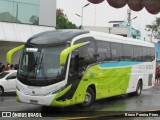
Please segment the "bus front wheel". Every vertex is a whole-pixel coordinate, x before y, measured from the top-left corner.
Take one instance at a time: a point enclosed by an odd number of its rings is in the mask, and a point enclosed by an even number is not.
[[[89,107],[94,103],[95,99],[95,94],[93,90],[91,90],[93,89],[89,87],[86,92],[85,95],[84,103],[81,104],[82,107]]]
[[[142,82],[140,81],[138,81],[137,87],[135,93],[134,91],[134,95],[138,96],[141,95],[142,89]]]

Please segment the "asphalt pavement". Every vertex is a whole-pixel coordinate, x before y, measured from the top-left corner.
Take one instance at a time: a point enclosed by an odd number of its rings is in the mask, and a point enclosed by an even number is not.
[[[155,120],[159,120],[160,118],[160,84],[156,84],[153,88],[149,89],[143,91],[141,96],[136,97],[138,96],[123,95],[115,97],[105,99],[96,101],[92,107],[88,108],[82,108],[77,105],[69,107],[62,108],[50,107],[46,106],[36,105],[21,103],[16,102],[15,95],[16,97],[15,93],[5,93],[4,96],[0,96],[0,112],[7,111],[30,112],[38,112],[42,113],[43,117],[49,117],[45,119],[50,119],[54,120],[51,118],[58,119],[86,119],[100,119],[102,120],[107,118],[108,115],[110,119],[113,115],[120,115],[113,118],[111,119],[115,120],[119,120],[120,118],[126,120],[150,120],[154,119]],[[149,117],[143,116],[145,117],[134,117],[124,116],[125,113],[141,113],[146,112],[149,111],[153,114],[153,111],[159,111],[154,114],[158,114],[158,118],[157,116]],[[36,119],[40,120],[43,118],[34,118],[34,120]]]

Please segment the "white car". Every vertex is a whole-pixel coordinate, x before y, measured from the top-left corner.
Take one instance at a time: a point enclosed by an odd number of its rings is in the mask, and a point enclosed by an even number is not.
[[[8,71],[5,71],[1,73],[0,74],[0,96],[3,95],[4,92],[11,92],[16,91],[16,84],[17,74],[17,70],[12,70]]]

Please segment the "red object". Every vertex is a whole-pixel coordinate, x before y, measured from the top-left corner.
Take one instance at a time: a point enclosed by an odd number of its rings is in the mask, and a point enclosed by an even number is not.
[[[141,0],[128,0],[127,2],[129,7],[131,7],[129,8],[135,11],[139,11],[143,9],[144,7],[143,5],[142,7]]]
[[[110,6],[117,8],[120,8],[125,6],[126,4],[126,0],[107,0]]]
[[[11,69],[8,65],[5,69],[5,71],[7,71],[11,70]]]
[[[142,4],[146,9],[149,13],[154,14],[156,14],[160,12],[160,0],[142,0]]]
[[[90,2],[94,4],[98,4],[104,1],[105,0],[87,0]]]
[[[160,68],[156,67],[156,75],[159,74],[159,69]]]
[[[160,12],[160,0],[107,0],[108,4],[113,7],[118,8],[124,7],[127,3],[130,8],[131,9],[135,11],[139,11],[143,9],[145,6],[145,8],[148,12],[152,14],[156,14]],[[104,1],[105,0],[87,0],[90,2],[94,4],[98,4]]]

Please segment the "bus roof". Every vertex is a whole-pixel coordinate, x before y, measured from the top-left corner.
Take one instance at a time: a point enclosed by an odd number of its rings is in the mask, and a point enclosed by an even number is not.
[[[110,34],[106,33],[90,31],[78,29],[65,29],[61,30],[56,30],[44,32],[37,34],[31,37],[27,42],[29,44],[39,45],[46,46],[50,46],[62,44],[66,44],[69,40],[70,43],[73,39],[74,38],[80,38],[90,36],[94,37],[96,40],[100,40],[105,41],[114,42],[128,44],[142,46],[154,47],[154,44],[140,40],[136,40],[132,38],[122,37],[124,36]]]
[[[154,47],[154,44],[149,42],[144,41],[131,38],[125,37],[119,35],[115,35],[106,33],[98,32],[90,31],[90,35],[92,36],[97,40],[107,41],[112,42],[121,43],[134,45],[143,46]]]
[[[44,45],[48,46],[53,45],[63,44],[64,42],[64,44],[69,41],[70,41],[75,37],[79,35],[85,34],[90,32],[89,31],[78,29],[65,29],[63,30],[56,30],[44,32],[40,33],[35,35],[30,38],[29,39],[27,42],[29,44],[40,45]]]

